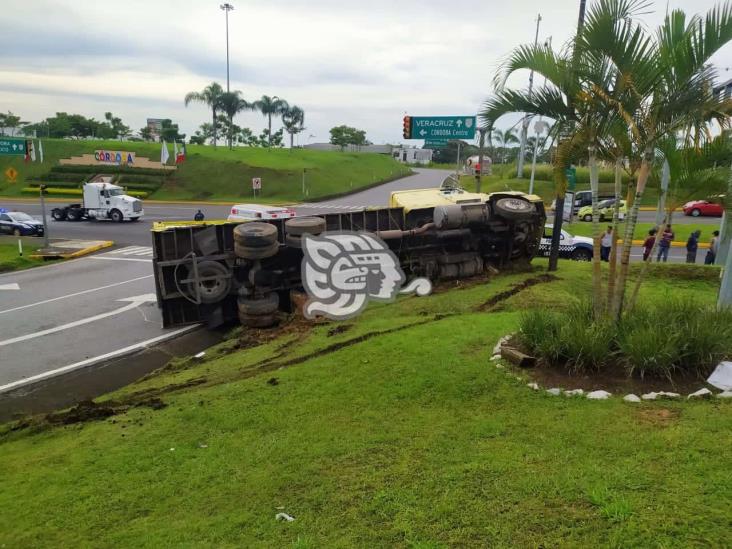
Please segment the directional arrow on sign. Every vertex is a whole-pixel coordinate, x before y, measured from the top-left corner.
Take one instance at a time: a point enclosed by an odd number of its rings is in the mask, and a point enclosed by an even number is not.
[[[461,119],[459,119],[456,121],[456,125],[459,127],[461,127],[463,123]]]
[[[20,286],[16,283],[11,283],[9,284],[4,284],[0,285],[0,290],[20,290]]]
[[[116,300],[122,302],[127,302],[127,305],[111,311],[51,328],[44,330],[2,341],[0,341],[0,347],[48,335],[89,323],[120,314],[135,308],[144,303],[156,301],[156,295],[151,293]]]
[[[427,134],[427,131],[423,129],[419,132],[421,136],[423,136]]]

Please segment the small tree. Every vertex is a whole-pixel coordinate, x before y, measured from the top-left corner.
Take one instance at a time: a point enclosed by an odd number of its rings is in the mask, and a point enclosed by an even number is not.
[[[166,119],[162,121],[162,126],[160,134],[161,139],[169,142],[174,141],[183,141],[187,135],[179,133],[179,129],[178,124],[173,124],[170,119]]]
[[[186,107],[192,102],[197,102],[205,104],[210,108],[212,113],[213,141],[214,148],[216,145],[216,133],[217,115],[220,105],[220,98],[224,91],[220,84],[216,82],[212,82],[209,86],[205,87],[201,92],[191,92],[186,95],[184,99],[184,103]]]
[[[347,145],[354,145],[359,146],[366,145],[368,142],[366,138],[366,132],[346,125],[343,125],[330,128],[330,143],[339,146],[342,152]]]
[[[282,115],[282,119],[285,129],[290,137],[290,149],[293,148],[294,135],[301,132],[305,129],[304,125],[304,111],[300,108],[293,105],[288,108]]]

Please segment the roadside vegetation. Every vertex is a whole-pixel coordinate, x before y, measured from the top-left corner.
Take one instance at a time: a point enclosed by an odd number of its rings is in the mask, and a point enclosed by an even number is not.
[[[293,202],[316,199],[355,190],[408,175],[411,170],[386,155],[323,151],[272,149],[249,147],[236,147],[232,150],[221,147],[187,145],[187,158],[173,173],[164,176],[127,170],[119,170],[112,166],[93,166],[85,176],[89,177],[95,173],[119,173],[123,176],[120,184],[147,193],[147,198],[163,200],[216,200],[240,202],[252,199],[251,178],[262,177],[262,189],[256,200],[275,202]],[[24,163],[22,158],[0,157],[0,172],[13,165],[19,173],[16,183],[0,182],[0,196],[29,196],[22,190],[42,182],[53,188],[74,188],[66,185],[81,185],[84,174],[74,174],[79,181],[69,181],[69,174],[63,174],[56,165],[59,159],[91,153],[98,149],[134,151],[137,155],[155,159],[160,159],[161,143],[105,141],[58,140],[44,139],[44,162]],[[305,173],[305,194],[303,194],[303,169]],[[74,196],[57,192],[54,196]]]
[[[0,237],[0,273],[5,273],[37,266],[43,263],[43,259],[34,259],[29,256],[36,250],[38,246],[28,245],[28,239],[24,239],[24,252],[22,257],[19,254],[17,238]]]
[[[728,538],[728,475],[732,460],[726,449],[732,406],[723,401],[626,404],[618,397],[602,402],[545,395],[526,388],[530,373],[499,369],[490,361],[493,344],[505,334],[517,331],[526,307],[567,310],[591,290],[590,265],[565,261],[555,278],[529,285],[547,265],[540,259],[532,272],[496,276],[489,281],[446,285],[427,298],[405,297],[393,304],[370,306],[360,318],[342,323],[305,323],[294,319],[274,332],[235,332],[201,359],[177,359],[160,372],[89,405],[0,428],[0,525],[0,543],[9,547],[42,545],[219,545],[277,547],[370,546],[651,546],[724,545]],[[714,302],[715,273],[701,267],[654,267],[641,291],[641,306],[658,306],[671,294],[709,306]],[[279,511],[295,517],[293,523],[274,520]]]

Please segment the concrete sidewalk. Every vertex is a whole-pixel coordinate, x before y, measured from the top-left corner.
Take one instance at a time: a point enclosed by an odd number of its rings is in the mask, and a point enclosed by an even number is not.
[[[38,249],[31,257],[35,258],[54,259],[58,258],[65,259],[80,257],[114,245],[114,241],[94,240],[62,240],[51,243],[48,247]]]

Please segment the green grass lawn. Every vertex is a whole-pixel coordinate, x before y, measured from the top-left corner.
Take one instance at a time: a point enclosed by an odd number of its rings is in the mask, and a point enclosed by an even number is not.
[[[479,310],[486,300],[537,273],[502,275],[486,283],[455,285],[426,298],[406,297],[391,305],[370,306],[360,318],[346,323],[296,324],[283,327],[277,337],[247,348],[247,340],[230,340],[209,351],[203,360],[177,360],[167,369],[101,400],[133,403],[157,395],[168,405],[156,412],[142,405],[101,421],[53,427],[41,425],[15,431],[0,427],[0,544],[8,547],[59,546],[397,547],[725,546],[729,539],[732,405],[722,401],[625,404],[618,397],[605,402],[550,396],[527,389],[525,374],[496,369],[490,358],[496,339],[516,329],[520,312],[528,307],[560,307],[591,290],[590,265],[562,262],[558,281],[537,285],[513,296],[489,312]],[[665,299],[669,294],[693,296],[700,303],[714,303],[717,282],[711,269],[656,266],[642,292],[643,299]],[[275,514],[282,511],[296,517],[294,522],[276,522]],[[199,383],[184,390],[170,390],[172,384]]]
[[[4,237],[0,237],[0,273],[24,269],[36,266],[43,263],[43,259],[33,259],[28,256],[38,248],[38,244],[31,243],[28,238],[23,238],[23,256],[20,256],[17,242],[17,238]]]
[[[165,200],[211,200],[240,201],[252,198],[251,179],[256,176],[262,178],[262,190],[257,199],[266,202],[313,200],[325,196],[346,192],[403,176],[409,173],[409,168],[395,161],[387,155],[304,150],[271,149],[239,147],[230,152],[226,147],[197,146],[191,145],[187,147],[188,160],[170,175],[161,189],[147,198]],[[21,190],[25,187],[27,178],[44,176],[59,159],[92,152],[97,149],[134,151],[138,155],[154,160],[160,158],[161,144],[133,142],[99,141],[43,140],[44,162],[24,163],[22,158],[0,157],[0,174],[12,165],[20,173],[15,184],[8,183],[3,175],[0,181],[0,196],[22,196]],[[302,170],[306,171],[306,197],[302,191]],[[100,166],[99,173],[105,173],[104,166]]]

